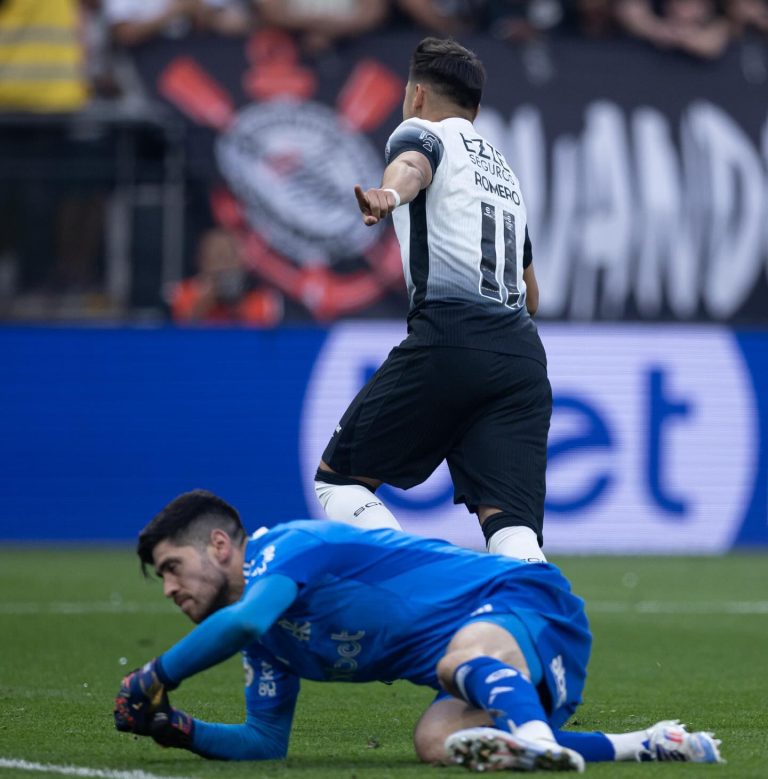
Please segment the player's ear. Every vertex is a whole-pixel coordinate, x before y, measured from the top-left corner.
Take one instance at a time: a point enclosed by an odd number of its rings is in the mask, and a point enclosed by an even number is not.
[[[415,86],[412,104],[412,109],[416,112],[423,108],[426,96],[426,91],[423,85],[418,82]]]
[[[212,549],[214,556],[218,562],[222,563],[226,562],[231,554],[232,548],[232,541],[228,533],[222,529],[216,528],[211,531],[209,544]]]

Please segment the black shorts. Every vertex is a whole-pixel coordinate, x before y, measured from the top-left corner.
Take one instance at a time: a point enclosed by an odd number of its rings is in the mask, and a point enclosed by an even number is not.
[[[472,513],[481,505],[494,506],[510,513],[540,534],[544,509],[547,442],[553,400],[545,366],[533,359],[474,349],[434,346],[416,349],[394,348],[378,370],[358,394],[344,414],[322,457],[334,471],[346,476],[374,478],[404,490],[424,482],[443,460],[447,460],[454,486],[454,503],[465,503]]]

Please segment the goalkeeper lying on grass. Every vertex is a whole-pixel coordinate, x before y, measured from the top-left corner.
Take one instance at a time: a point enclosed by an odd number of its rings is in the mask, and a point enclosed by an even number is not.
[[[117,730],[153,737],[159,744],[187,749],[207,757],[225,759],[275,759],[286,755],[300,679],[355,682],[404,679],[439,691],[415,727],[414,742],[419,759],[428,762],[459,763],[473,770],[583,770],[585,761],[644,760],[720,761],[718,742],[708,733],[690,733],[674,721],[661,722],[643,731],[614,735],[559,730],[580,703],[591,639],[583,604],[555,566],[481,554],[390,530],[360,531],[345,524],[326,521],[293,521],[247,536],[235,509],[212,493],[196,490],[174,499],[140,534],[138,552],[145,570],[151,566],[163,580],[164,592],[198,626],[172,648],[124,679],[115,704]],[[167,694],[184,680],[242,651],[247,666],[246,723],[233,725],[203,722],[172,707]]]

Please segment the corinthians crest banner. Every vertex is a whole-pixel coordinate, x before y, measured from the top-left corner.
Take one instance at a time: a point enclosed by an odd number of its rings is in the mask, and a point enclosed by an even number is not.
[[[483,58],[490,76],[477,126],[504,154],[522,181],[541,292],[540,317],[550,319],[704,321],[768,324],[768,102],[768,53],[736,47],[717,63],[703,63],[622,41],[600,43],[563,39],[537,49],[512,47],[477,36],[463,40]],[[205,38],[155,42],[136,51],[137,66],[149,90],[188,120],[188,151],[192,170],[208,181],[214,217],[237,234],[253,272],[323,322],[362,312],[401,317],[406,308],[399,254],[391,225],[363,228],[351,191],[354,185],[372,186],[381,178],[385,140],[399,121],[409,56],[420,37],[413,33],[384,33],[353,41],[337,52],[313,61],[304,60],[290,37],[266,29],[245,40]]]

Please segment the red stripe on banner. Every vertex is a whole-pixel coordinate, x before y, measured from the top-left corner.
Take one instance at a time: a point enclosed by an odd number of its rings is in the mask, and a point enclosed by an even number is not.
[[[358,63],[347,80],[338,100],[338,109],[340,113],[352,127],[361,131],[367,131],[377,128],[389,115],[396,105],[402,101],[404,85],[403,81],[390,70],[376,61],[368,59]]]
[[[310,70],[287,64],[278,63],[273,65],[255,66],[243,75],[243,87],[245,92],[255,100],[266,100],[284,97],[292,97],[303,101],[308,99],[315,93],[317,82],[315,74]]]
[[[228,127],[234,117],[234,105],[231,96],[190,57],[178,57],[167,66],[158,79],[159,92],[188,116],[192,120],[221,131]]]

